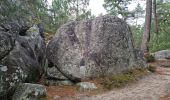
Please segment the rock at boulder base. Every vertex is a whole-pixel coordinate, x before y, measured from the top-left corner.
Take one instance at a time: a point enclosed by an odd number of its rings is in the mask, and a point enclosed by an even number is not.
[[[59,80],[66,80],[69,79],[65,77],[56,69],[58,68],[53,67],[51,68],[47,68],[47,77],[53,77]]]
[[[18,85],[15,92],[12,98],[12,100],[41,100],[41,99],[46,97],[46,88],[42,85],[37,84],[23,83],[24,84],[20,84],[19,87]]]
[[[133,43],[133,39],[132,34],[128,25],[122,20],[116,17],[110,16],[101,16],[94,19],[91,19],[77,22],[77,21],[70,22],[64,25],[60,28],[59,28],[54,37],[48,44],[47,49],[47,55],[48,61],[53,63],[56,67],[64,76],[73,81],[81,79],[82,80],[86,79],[90,79],[101,76],[102,75],[107,75],[120,72],[139,67],[145,67],[146,63],[144,59],[143,54],[140,53],[140,51],[134,49]]]
[[[97,89],[96,85],[94,83],[86,82],[82,82],[75,84],[79,87],[78,88],[80,91],[93,90]]]
[[[62,80],[50,79],[46,79],[45,82],[46,85],[49,86],[47,85],[54,86],[71,86],[75,84],[69,80]]]
[[[164,50],[158,51],[153,54],[156,60],[163,59],[170,59],[170,49],[166,50]]]

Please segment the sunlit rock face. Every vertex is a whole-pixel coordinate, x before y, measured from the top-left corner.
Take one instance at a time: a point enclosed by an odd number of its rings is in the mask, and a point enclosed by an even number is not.
[[[134,49],[133,43],[133,39],[132,34],[128,25],[122,20],[116,17],[110,16],[103,16],[92,19],[77,22],[77,21],[70,22],[66,24],[59,28],[54,37],[49,43],[47,47],[47,55],[48,61],[54,65],[64,76],[71,80],[76,81],[74,80],[81,81],[79,80],[89,79],[101,76],[102,75],[107,75],[124,71],[138,67],[142,67],[146,66],[144,61],[143,54],[138,50]]]
[[[45,61],[45,44],[44,39],[41,32],[42,32],[38,25],[34,25],[30,27],[25,26],[17,21],[13,21],[15,22],[1,23],[0,26],[0,99],[5,100],[8,95],[10,95],[14,92],[12,91],[19,83],[26,82],[34,82],[38,80],[42,74]]]

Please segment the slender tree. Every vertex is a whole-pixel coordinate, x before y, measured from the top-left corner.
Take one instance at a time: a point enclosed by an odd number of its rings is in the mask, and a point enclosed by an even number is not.
[[[159,34],[158,33],[158,21],[156,9],[157,9],[156,2],[156,0],[153,0],[153,10],[154,22],[154,29],[155,33]]]
[[[142,39],[141,50],[145,52],[145,53],[149,52],[149,48],[150,34],[151,24],[152,10],[152,0],[146,0],[146,11],[145,20],[145,24],[144,31]]]

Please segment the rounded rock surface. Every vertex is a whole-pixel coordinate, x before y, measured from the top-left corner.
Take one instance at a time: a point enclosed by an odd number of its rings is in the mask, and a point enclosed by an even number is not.
[[[101,76],[102,75],[107,75],[124,71],[131,69],[135,67],[144,67],[145,65],[145,61],[137,55],[140,53],[134,49],[133,43],[133,39],[132,34],[129,27],[126,22],[116,17],[110,16],[101,16],[94,19],[91,19],[83,21],[78,21],[80,22],[75,21],[64,24],[63,26],[59,28],[54,37],[48,44],[47,49],[47,55],[48,61],[53,63],[58,70],[66,77],[71,80],[82,80],[89,79]],[[140,59],[141,61],[138,60]]]

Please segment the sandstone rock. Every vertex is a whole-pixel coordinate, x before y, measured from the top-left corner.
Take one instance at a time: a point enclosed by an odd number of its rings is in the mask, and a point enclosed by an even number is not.
[[[107,75],[111,74],[116,73],[137,67],[144,67],[146,63],[142,60],[143,58],[138,57],[139,52],[134,50],[132,34],[129,27],[125,22],[120,19],[116,17],[110,16],[102,16],[94,19],[76,22],[77,21],[70,22],[64,25],[60,28],[59,29],[53,39],[48,43],[47,50],[47,55],[48,61],[53,63],[62,74],[69,79],[73,81],[77,80],[78,81],[82,80],[83,79],[89,79],[97,77],[101,75]]]
[[[46,88],[42,85],[36,84],[25,83],[21,84],[18,86],[17,87],[14,95],[12,96],[12,100],[42,100],[40,99],[45,98],[46,94]]]
[[[86,82],[81,82],[75,85],[79,86],[78,87],[78,88],[80,91],[93,90],[97,89],[96,85],[94,83]]]
[[[34,82],[38,80],[43,72],[43,68],[45,61],[45,44],[44,40],[41,36],[39,26],[35,25],[29,28],[30,27],[23,27],[25,26],[16,22],[8,22],[10,23],[3,24],[1,25],[2,29],[0,31],[0,98],[7,95],[12,95],[13,91],[11,91],[18,84],[24,82]]]
[[[163,59],[170,59],[170,50],[162,50],[157,52],[156,53],[155,51],[154,56],[156,60]]]

